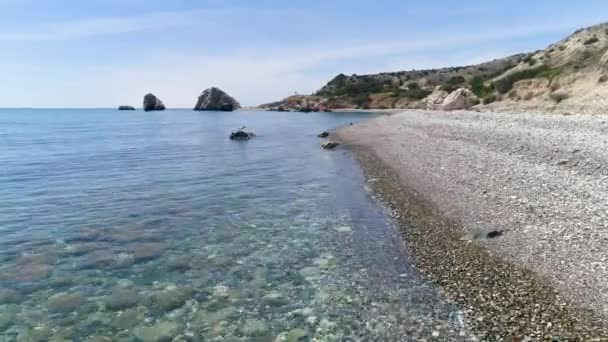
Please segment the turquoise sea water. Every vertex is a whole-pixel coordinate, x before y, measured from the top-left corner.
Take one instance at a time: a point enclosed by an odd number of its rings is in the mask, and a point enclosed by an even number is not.
[[[318,132],[369,118],[371,114],[347,113],[194,112],[186,109],[150,113],[109,110],[4,110],[0,112],[0,341],[403,341],[419,339],[454,340],[465,334],[460,314],[416,274],[389,217],[365,190],[365,180],[351,153],[344,149],[326,151],[319,148]],[[237,142],[228,140],[230,131],[243,125],[258,134],[254,140]]]

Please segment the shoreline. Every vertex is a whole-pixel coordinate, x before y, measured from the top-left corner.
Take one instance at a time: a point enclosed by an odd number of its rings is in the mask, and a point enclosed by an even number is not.
[[[608,335],[608,326],[596,312],[567,296],[555,286],[554,280],[505,255],[500,248],[494,248],[493,241],[462,241],[468,229],[457,213],[439,205],[428,194],[429,188],[412,181],[408,182],[399,169],[407,166],[389,160],[394,157],[391,151],[381,153],[383,148],[388,148],[385,141],[398,140],[395,136],[379,129],[371,139],[362,139],[360,134],[371,134],[371,124],[379,125],[378,119],[371,119],[363,123],[337,130],[334,135],[353,153],[365,172],[370,187],[394,212],[407,248],[411,251],[414,263],[422,275],[445,291],[446,297],[462,308],[467,320],[467,324],[480,339],[497,339],[518,337],[545,338],[552,336],[590,338]],[[382,125],[397,125],[403,116],[413,113],[424,116],[430,113],[412,111],[394,116],[381,116]],[[479,115],[479,113],[458,113],[458,115]]]

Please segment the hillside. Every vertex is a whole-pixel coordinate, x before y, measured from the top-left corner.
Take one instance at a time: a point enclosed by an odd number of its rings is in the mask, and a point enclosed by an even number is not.
[[[475,108],[491,110],[538,110],[587,111],[598,112],[608,107],[608,101],[603,100],[608,94],[608,22],[576,31],[570,36],[542,50],[525,54],[520,54],[476,65],[438,69],[391,72],[367,75],[338,75],[314,94],[309,96],[293,96],[281,101],[259,107],[270,110],[301,111],[337,109],[441,109],[446,110]]]

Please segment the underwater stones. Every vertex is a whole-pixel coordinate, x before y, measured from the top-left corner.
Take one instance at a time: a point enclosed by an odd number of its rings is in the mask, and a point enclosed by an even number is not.
[[[113,310],[121,310],[132,307],[137,305],[139,301],[139,295],[136,290],[131,289],[121,288],[117,288],[112,291],[111,295],[107,298],[106,305],[109,308]]]
[[[138,325],[142,321],[144,320],[145,316],[143,311],[138,308],[132,308],[125,310],[118,314],[114,320],[112,324],[116,328],[125,330],[130,329]]]
[[[245,335],[249,337],[261,337],[266,336],[270,334],[270,330],[267,323],[265,321],[257,319],[248,319],[245,323],[242,330]]]
[[[54,313],[64,313],[62,314],[73,312],[80,308],[85,302],[85,298],[79,293],[60,293],[56,294],[49,298],[48,303],[48,308],[49,312]]]
[[[181,272],[189,270],[192,268],[191,261],[192,257],[180,256],[175,256],[170,258],[167,262],[167,268],[171,271],[179,271]]]
[[[78,241],[84,241],[88,242],[97,240],[101,235],[101,230],[99,229],[88,227],[84,227],[79,230],[78,237],[75,239]]]
[[[200,324],[204,326],[208,327],[216,325],[221,322],[229,320],[233,318],[237,315],[237,310],[233,307],[226,307],[213,312],[199,311],[195,316],[195,320]]]
[[[156,305],[162,310],[166,312],[174,310],[183,306],[185,302],[193,296],[194,292],[192,289],[186,288],[170,288],[159,292],[155,293],[153,299]]]
[[[19,308],[15,305],[9,305],[0,311],[0,332],[1,332],[7,329],[13,325],[17,317],[18,309]]]
[[[3,280],[11,282],[34,282],[48,277],[51,273],[53,268],[50,263],[54,262],[54,258],[44,255],[27,255],[19,258],[14,266],[1,271],[0,276],[0,280]]]
[[[17,291],[12,289],[4,288],[0,287],[0,305],[9,304],[15,304],[19,303],[23,300],[23,296]]]
[[[164,243],[145,242],[147,243],[135,243],[129,246],[128,249],[132,253],[134,258],[136,262],[148,261],[160,257],[164,253],[167,247]]]
[[[177,323],[168,321],[163,321],[151,326],[139,327],[135,329],[135,336],[143,342],[170,342],[174,337],[178,335],[180,331],[180,327]]]
[[[263,305],[274,306],[281,306],[287,304],[289,301],[287,297],[283,294],[277,291],[273,291],[263,296],[261,300]]]
[[[214,287],[213,291],[212,296],[218,298],[226,298],[230,297],[230,289],[226,286],[222,285],[218,285]]]
[[[121,268],[130,267],[135,261],[134,255],[132,254],[122,252],[118,254],[115,250],[107,249],[95,251],[89,254],[85,260],[82,265],[83,268]]]
[[[47,326],[38,326],[38,327],[27,329],[21,333],[17,339],[17,342],[45,342],[49,341],[53,334],[51,329]]]
[[[286,336],[285,341],[286,342],[300,342],[307,341],[309,337],[308,333],[305,330],[298,328],[289,331]]]
[[[83,243],[78,243],[66,245],[64,249],[61,253],[67,255],[75,256],[79,256],[87,254],[104,247],[103,245],[96,243],[85,242]]]
[[[334,228],[337,232],[344,233],[352,232],[352,228],[348,226],[342,226]]]

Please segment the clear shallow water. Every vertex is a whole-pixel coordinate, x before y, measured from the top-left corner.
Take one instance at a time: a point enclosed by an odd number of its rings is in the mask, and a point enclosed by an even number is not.
[[[390,221],[365,190],[363,176],[348,150],[325,151],[319,148],[318,132],[367,118],[369,114],[345,113],[316,113],[306,114],[261,112],[207,113],[179,110],[152,113],[105,110],[0,110],[0,341],[172,341],[386,341],[425,338],[443,340],[463,335],[460,315],[414,273]],[[227,140],[230,131],[244,124],[258,135],[247,143]]]

